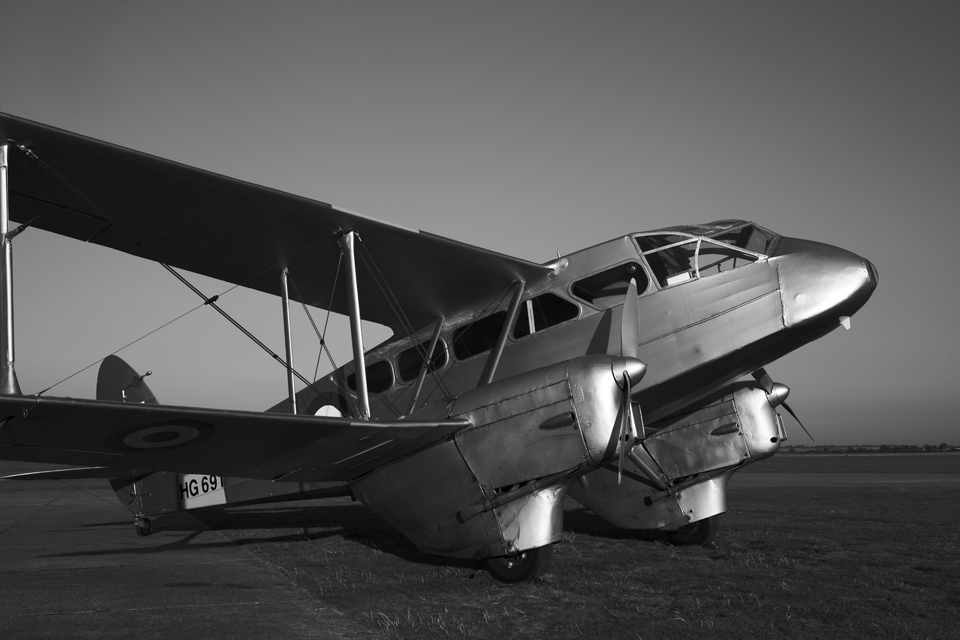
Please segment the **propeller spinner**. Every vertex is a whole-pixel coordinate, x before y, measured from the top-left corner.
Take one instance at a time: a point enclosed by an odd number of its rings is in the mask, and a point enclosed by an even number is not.
[[[789,388],[782,384],[774,382],[764,368],[760,368],[753,372],[753,377],[759,382],[761,386],[767,394],[768,400],[772,407],[782,406],[796,421],[812,442],[816,443],[816,441],[800,420],[796,414],[786,402],[786,399],[790,392]]]

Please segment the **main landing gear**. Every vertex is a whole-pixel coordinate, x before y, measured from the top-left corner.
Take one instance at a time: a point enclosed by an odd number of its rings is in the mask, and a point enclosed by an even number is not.
[[[715,515],[686,525],[675,531],[667,532],[667,539],[673,544],[679,546],[705,546],[711,542],[717,537],[720,526],[720,515]]]
[[[485,561],[485,565],[490,574],[498,581],[508,583],[531,582],[545,573],[550,563],[553,553],[553,545],[548,545],[541,547],[527,550],[513,556],[490,558]]]
[[[134,526],[136,535],[141,537],[150,535],[151,531],[151,521],[142,515],[138,514],[134,520]]]

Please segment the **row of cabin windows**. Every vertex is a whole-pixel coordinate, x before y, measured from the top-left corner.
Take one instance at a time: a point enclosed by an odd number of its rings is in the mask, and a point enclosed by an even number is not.
[[[659,285],[665,287],[738,267],[756,261],[757,256],[740,251],[733,247],[678,234],[657,234],[635,238]],[[639,294],[647,290],[649,282],[645,271],[637,262],[627,262],[572,283],[570,291],[576,297],[600,309],[612,307],[620,303],[626,294],[631,280],[635,281]],[[515,340],[579,317],[579,310],[577,305],[553,293],[545,293],[522,303],[512,334]],[[452,340],[454,354],[458,360],[464,360],[492,349],[500,336],[508,313],[502,310],[453,331]],[[405,349],[397,358],[397,375],[405,384],[419,377],[425,347]],[[382,393],[393,386],[393,372],[388,362],[383,359],[366,367],[368,388],[371,393]],[[447,348],[440,340],[434,351],[429,370],[435,372],[447,364]],[[753,234],[736,238],[737,244],[760,247],[766,238],[756,239],[758,232],[748,229]],[[348,386],[356,391],[356,376],[352,374],[346,378]]]
[[[403,382],[411,382],[419,376],[423,361],[423,357],[427,347],[421,345],[406,350],[400,353],[397,359],[397,374]],[[394,382],[392,369],[387,360],[381,360],[366,366],[367,387],[370,393],[383,393],[392,387]],[[441,369],[447,363],[447,350],[443,341],[439,340],[434,350],[428,370],[433,371]],[[347,384],[350,389],[355,391],[357,388],[356,373],[347,376]]]

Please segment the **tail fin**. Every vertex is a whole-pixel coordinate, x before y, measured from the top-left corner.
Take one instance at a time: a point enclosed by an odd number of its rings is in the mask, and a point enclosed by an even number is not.
[[[149,472],[144,475],[138,475],[109,478],[110,483],[122,505],[134,514],[138,534],[145,535],[150,532],[149,521],[144,516],[179,510],[177,506],[178,498],[179,474],[166,472]],[[104,359],[99,369],[95,398],[102,400],[139,404],[158,404],[157,399],[143,379],[153,372],[140,375],[121,358],[111,355]]]
[[[97,400],[106,400],[140,404],[158,404],[157,400],[147,384],[145,383],[144,378],[152,374],[151,370],[141,376],[122,359],[113,354],[104,359],[100,367],[97,381],[96,396]]]
[[[132,471],[118,477],[118,470],[99,467],[94,469],[71,470],[64,472],[45,472],[50,477],[106,477],[123,506],[133,514],[138,535],[146,535],[151,531],[149,517],[220,504],[246,504],[351,495],[344,482],[296,483],[190,474],[167,471]],[[98,400],[132,403],[158,404],[157,400],[143,379],[152,372],[140,375],[118,356],[107,356],[100,365],[96,394]]]

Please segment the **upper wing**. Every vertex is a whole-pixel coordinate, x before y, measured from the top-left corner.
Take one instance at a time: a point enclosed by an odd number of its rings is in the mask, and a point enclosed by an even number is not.
[[[61,398],[0,396],[0,459],[115,468],[115,477],[126,476],[130,470],[141,472],[158,470],[285,481],[352,480],[371,470],[443,438],[470,424],[467,420],[369,422],[340,418],[234,411]]]
[[[288,267],[300,293],[299,301],[341,313],[348,312],[345,284],[334,282],[339,255],[338,236],[344,231],[355,230],[361,239],[358,273],[362,318],[400,330],[403,324],[372,276],[374,269],[387,276],[389,289],[414,329],[499,295],[517,278],[531,283],[551,274],[547,267],[426,233],[363,217],[316,201],[236,180],[5,114],[0,114],[0,141],[9,139],[28,148],[37,158],[11,152],[10,189],[10,216],[23,223],[37,216],[36,227],[273,294],[278,293],[278,271]],[[47,165],[96,205],[92,206],[56,178]]]

